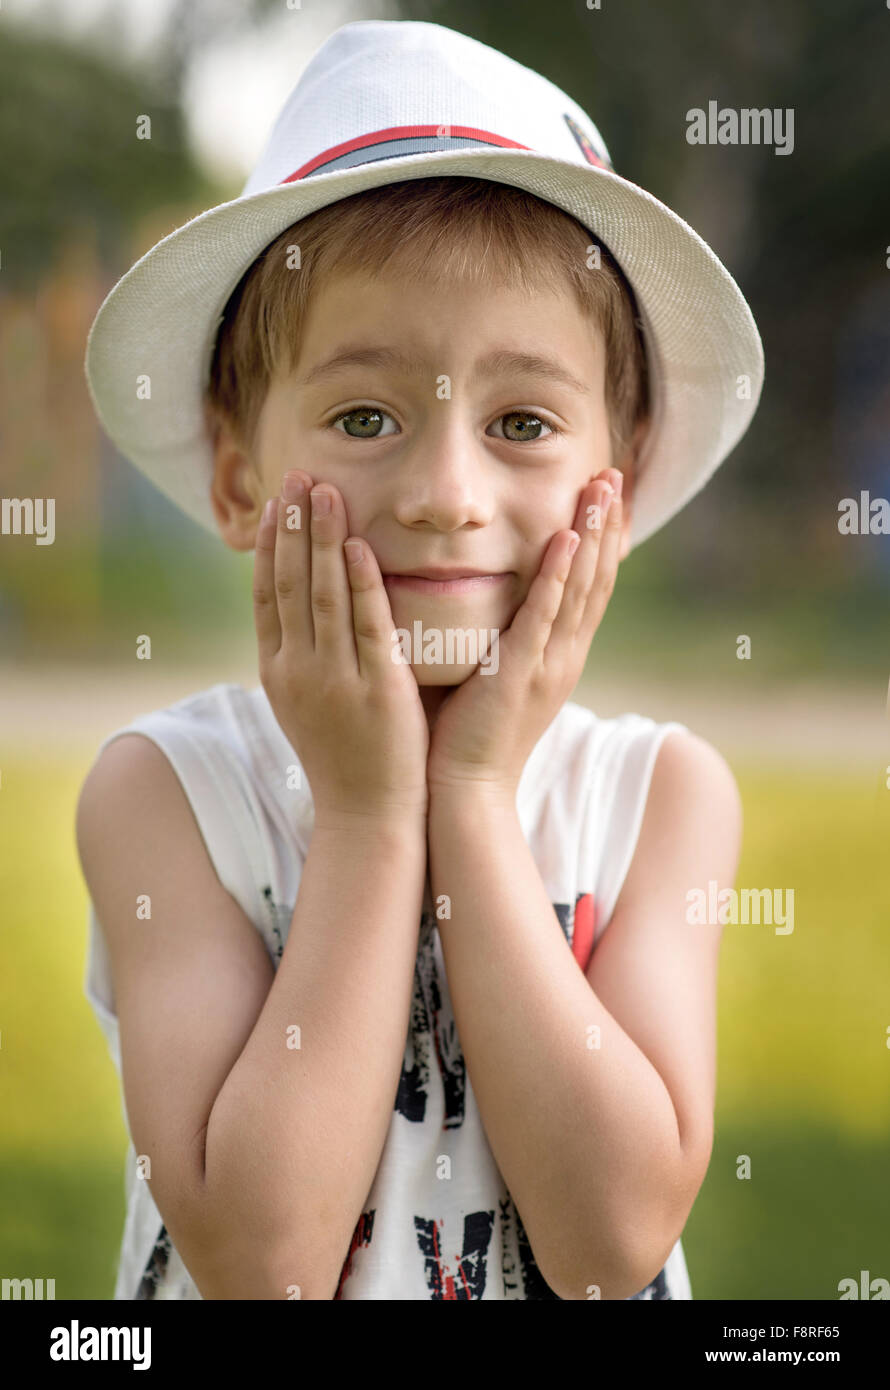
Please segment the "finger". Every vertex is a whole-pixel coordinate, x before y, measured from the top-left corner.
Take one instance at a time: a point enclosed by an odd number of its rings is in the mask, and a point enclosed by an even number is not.
[[[346,674],[354,674],[357,669],[357,649],[354,635],[350,584],[347,577],[343,543],[348,532],[345,505],[339,491],[332,484],[323,484],[311,489],[311,604],[315,635],[315,651],[336,670]],[[323,512],[320,504],[328,498],[328,510]]]
[[[539,571],[532,583],[525,600],[514,617],[510,626],[510,634],[516,635],[510,639],[510,650],[514,648],[517,640],[526,653],[542,655],[548,642],[553,622],[559,610],[565,583],[570,571],[571,559],[568,542],[577,532],[561,531],[552,538]]]
[[[278,498],[271,498],[263,513],[258,526],[255,544],[255,554],[253,584],[254,619],[258,642],[258,652],[260,665],[274,656],[281,646],[281,628],[275,591],[274,560],[276,540]]]
[[[396,631],[390,602],[376,558],[367,542],[355,537],[349,537],[347,544],[351,553],[356,547],[360,553],[359,561],[353,562],[346,550],[347,570],[352,596],[353,627],[360,674],[369,681],[379,682],[391,677],[392,667],[402,663],[402,652],[394,637]]]
[[[623,517],[622,497],[616,494],[611,503],[604,524],[598,554],[596,571],[580,627],[581,631],[589,642],[598,627],[613,592],[617,576]]]
[[[608,533],[608,519],[611,514],[615,495],[611,485],[598,479],[582,503],[582,514],[575,526],[582,540],[572,563],[562,602],[551,631],[551,641],[559,643],[573,640],[581,628],[589,611],[589,601],[598,567],[603,539]]]
[[[310,654],[315,646],[309,592],[310,565],[308,527],[308,490],[312,485],[312,477],[301,470],[289,470],[283,477],[278,512],[274,574],[279,617],[282,631],[281,640],[300,645],[306,654]]]

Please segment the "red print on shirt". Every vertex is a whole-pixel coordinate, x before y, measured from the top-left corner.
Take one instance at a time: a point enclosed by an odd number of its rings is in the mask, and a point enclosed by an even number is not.
[[[596,921],[596,903],[592,893],[585,893],[579,897],[576,903],[574,917],[574,928],[572,938],[572,953],[582,970],[586,973],[592,953]]]

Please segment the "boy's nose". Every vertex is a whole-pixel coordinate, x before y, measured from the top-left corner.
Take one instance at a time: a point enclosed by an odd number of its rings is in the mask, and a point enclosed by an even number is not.
[[[484,452],[468,432],[452,424],[449,428],[416,437],[394,482],[397,492],[393,510],[405,526],[425,522],[445,531],[453,531],[469,525],[479,527],[489,524],[495,512],[494,486]]]

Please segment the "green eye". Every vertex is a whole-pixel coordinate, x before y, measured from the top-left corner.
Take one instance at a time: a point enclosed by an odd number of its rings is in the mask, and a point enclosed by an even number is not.
[[[380,423],[385,419],[393,420],[386,412],[374,407],[361,406],[342,413],[331,423],[335,429],[341,421],[352,422],[355,428],[347,427],[339,431],[355,438],[376,438],[381,437]]]
[[[506,423],[505,430],[517,430],[515,435],[505,432],[504,437],[516,442],[544,437],[539,432],[542,427],[554,434],[558,432],[550,425],[532,412],[517,411],[506,414],[498,418]],[[516,425],[512,422],[521,422]]]

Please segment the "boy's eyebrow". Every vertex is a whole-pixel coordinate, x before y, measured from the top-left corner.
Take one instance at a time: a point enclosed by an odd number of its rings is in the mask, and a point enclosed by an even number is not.
[[[299,386],[308,386],[349,367],[360,366],[375,367],[417,376],[428,375],[429,369],[423,362],[396,348],[355,345],[344,348],[313,368],[295,382]],[[590,395],[591,387],[571,373],[554,359],[540,355],[500,347],[477,361],[473,368],[473,376],[487,374],[492,375],[519,374],[534,375],[579,394]]]

